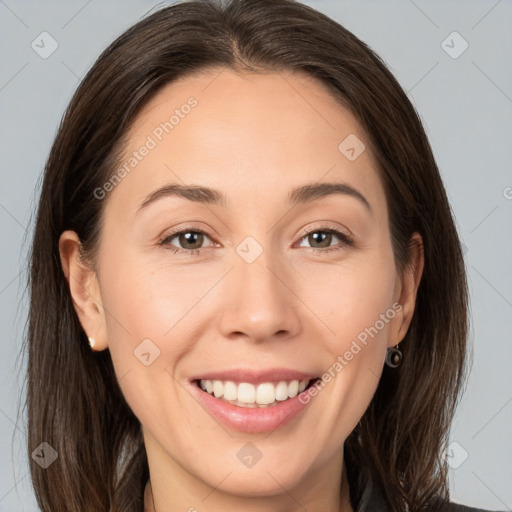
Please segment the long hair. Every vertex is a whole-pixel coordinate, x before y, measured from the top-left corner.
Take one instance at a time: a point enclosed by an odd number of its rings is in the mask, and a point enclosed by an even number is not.
[[[402,273],[408,263],[409,236],[416,230],[423,237],[425,264],[411,325],[401,344],[404,360],[399,368],[384,367],[380,383],[367,410],[345,442],[346,459],[355,483],[351,487],[351,500],[359,500],[363,489],[362,467],[370,468],[393,510],[419,510],[449,498],[448,469],[444,456],[451,424],[467,374],[468,297],[465,266],[453,216],[433,153],[418,115],[407,96],[381,59],[364,43],[338,23],[314,9],[292,0],[191,0],[171,5],[155,11],[124,32],[101,54],[78,87],[64,115],[45,166],[30,257],[27,392],[29,454],[43,442],[47,442],[59,456],[46,470],[29,457],[35,495],[43,512],[142,512],[143,492],[149,473],[140,425],[120,391],[109,351],[92,352],[74,309],[68,285],[60,264],[58,244],[62,231],[72,229],[79,235],[85,254],[93,259],[101,230],[104,201],[98,201],[93,192],[112,175],[126,142],[125,135],[138,112],[163,86],[200,70],[219,67],[261,73],[300,70],[321,81],[338,101],[355,115],[364,131],[385,188],[396,268]]]

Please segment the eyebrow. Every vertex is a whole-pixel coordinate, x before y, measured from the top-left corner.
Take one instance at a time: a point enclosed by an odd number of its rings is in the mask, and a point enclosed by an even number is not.
[[[194,202],[223,206],[227,206],[228,202],[226,196],[219,190],[197,185],[191,185],[169,184],[158,189],[148,195],[141,204],[137,212],[147,207],[156,201],[165,197],[175,196],[184,198]],[[303,185],[291,190],[288,195],[288,202],[293,205],[309,203],[320,198],[335,194],[341,194],[353,197],[360,201],[373,216],[373,211],[368,201],[364,195],[352,186],[345,183],[314,183]]]

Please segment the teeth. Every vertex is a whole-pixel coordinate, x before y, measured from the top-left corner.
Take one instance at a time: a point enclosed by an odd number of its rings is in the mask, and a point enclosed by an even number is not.
[[[224,385],[224,392],[223,396],[225,400],[237,400],[237,387],[235,383],[230,381],[227,381]]]
[[[222,381],[215,380],[217,381],[213,381],[213,390],[214,396],[218,398],[219,397],[223,396],[224,390],[224,385]]]
[[[275,386],[271,383],[263,383],[258,385],[256,392],[255,402],[261,405],[267,405],[272,403],[276,401],[275,390]]]
[[[254,385],[247,383],[240,383],[238,386],[238,400],[245,403],[250,404],[256,402],[256,391]]]
[[[275,392],[276,400],[281,401],[288,399],[288,385],[286,382],[282,381],[276,386],[276,388]]]
[[[299,381],[295,380],[291,382],[290,382],[288,386],[288,396],[291,398],[297,396],[299,388]]]
[[[261,383],[256,386],[250,383],[243,383],[237,384],[231,381],[209,380],[200,380],[199,384],[202,389],[210,394],[229,402],[242,407],[276,406],[278,401],[284,401],[290,398],[294,398],[299,393],[305,390],[310,381],[304,380],[281,381],[276,384],[269,382]]]

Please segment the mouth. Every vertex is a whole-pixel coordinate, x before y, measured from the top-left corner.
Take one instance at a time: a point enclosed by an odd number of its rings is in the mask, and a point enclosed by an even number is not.
[[[317,382],[320,378],[312,378],[308,379],[297,379],[273,381],[262,382],[255,384],[248,382],[238,382],[231,380],[205,379],[195,379],[192,381],[199,389],[213,397],[223,402],[242,408],[268,408],[275,407],[296,397],[301,393],[307,390]]]
[[[199,402],[212,418],[227,428],[248,433],[270,432],[290,424],[294,418],[300,417],[311,402],[316,399],[306,396],[308,389],[321,379],[313,375],[291,370],[276,369],[263,371],[240,370],[234,371],[219,372],[196,376],[190,379],[191,389]]]

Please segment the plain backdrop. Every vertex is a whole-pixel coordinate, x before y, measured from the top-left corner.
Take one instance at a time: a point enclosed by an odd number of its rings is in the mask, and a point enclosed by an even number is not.
[[[450,484],[453,501],[484,508],[502,510],[512,510],[512,338],[512,65],[512,2],[508,0],[380,0],[311,0],[304,2],[329,15],[367,42],[385,61],[408,94],[422,118],[441,171],[464,246],[471,294],[473,365],[466,392],[460,404],[452,429]],[[26,263],[32,229],[31,218],[38,194],[37,184],[62,115],[79,82],[107,44],[160,3],[148,1],[120,0],[106,2],[97,0],[35,1],[0,0],[0,36],[1,40],[0,99],[1,160],[0,169],[0,346],[2,353],[0,360],[0,512],[38,511],[30,483],[26,446],[26,416],[17,408],[24,398],[21,394],[26,360],[19,359],[27,314]],[[46,51],[56,50],[45,58],[32,47],[44,37]]]

